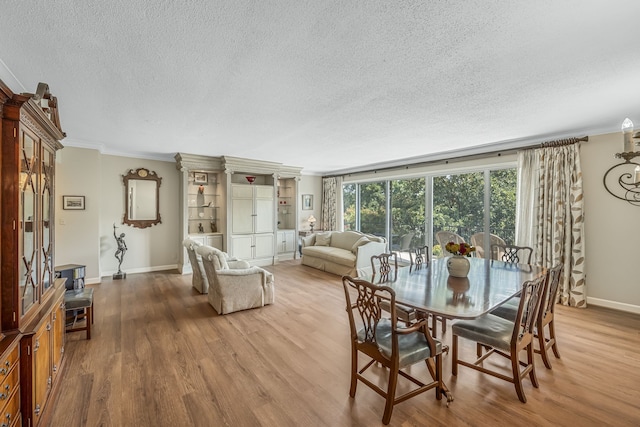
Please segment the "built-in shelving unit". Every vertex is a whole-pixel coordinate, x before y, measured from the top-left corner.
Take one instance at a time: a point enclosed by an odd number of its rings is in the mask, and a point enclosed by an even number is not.
[[[270,265],[280,260],[295,256],[295,250],[291,250],[292,244],[282,244],[297,234],[297,184],[300,178],[301,168],[287,166],[277,163],[225,156],[215,157],[178,153],[176,157],[177,167],[182,172],[182,190],[180,198],[183,228],[182,239],[188,237],[218,248],[236,257],[245,259],[254,265]],[[186,252],[182,250],[179,265],[184,275],[192,270]]]
[[[201,171],[193,171],[190,173],[187,194],[188,234],[193,235],[218,232],[218,213],[219,209],[217,189],[218,184],[217,179],[217,173]]]
[[[292,177],[280,176],[277,182],[277,200],[278,204],[277,209],[277,251],[279,259],[293,259],[296,255],[296,250],[295,246],[297,233],[298,213],[299,207],[297,203],[298,199],[298,177]]]

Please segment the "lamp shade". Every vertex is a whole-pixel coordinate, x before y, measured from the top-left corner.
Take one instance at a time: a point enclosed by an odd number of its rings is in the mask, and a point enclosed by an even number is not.
[[[317,221],[315,217],[312,215],[310,215],[308,219],[308,222],[311,224],[315,223]]]

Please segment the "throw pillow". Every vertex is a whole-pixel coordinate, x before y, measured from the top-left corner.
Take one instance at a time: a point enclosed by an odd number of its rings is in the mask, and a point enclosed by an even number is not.
[[[351,249],[351,252],[355,254],[356,254],[357,250],[357,248],[361,246],[370,242],[371,240],[365,236],[362,236],[354,243]]]
[[[323,232],[321,233],[317,233],[315,237],[315,246],[330,246],[331,236],[331,232]]]

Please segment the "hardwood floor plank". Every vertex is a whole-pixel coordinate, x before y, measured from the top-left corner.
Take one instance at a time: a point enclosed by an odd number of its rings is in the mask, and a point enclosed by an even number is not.
[[[295,259],[268,268],[276,277],[276,304],[219,317],[208,303],[207,297],[191,288],[191,277],[171,272],[132,274],[125,279],[93,285],[96,317],[90,342],[82,332],[67,334],[65,370],[51,422],[52,426],[358,426],[380,425],[385,401],[367,386],[359,383],[355,399],[349,397],[350,355],[348,322],[340,277],[300,265]],[[457,378],[451,375],[451,355],[444,357],[444,378],[456,398],[448,408],[431,391],[395,406],[390,425],[471,426],[483,425],[640,426],[640,316],[594,307],[582,310],[558,306],[556,311],[558,344],[563,359],[552,358],[553,370],[547,370],[536,354],[536,369],[541,388],[535,389],[527,378],[524,382],[528,403],[519,402],[513,385],[460,366]],[[472,358],[476,346],[461,339],[460,357]],[[415,364],[410,372],[425,380],[429,379],[425,366]],[[384,386],[387,374],[374,370],[372,380]],[[495,359],[484,363],[509,368],[505,360]],[[408,390],[410,385],[400,380],[398,393]],[[450,331],[442,339],[450,345]]]

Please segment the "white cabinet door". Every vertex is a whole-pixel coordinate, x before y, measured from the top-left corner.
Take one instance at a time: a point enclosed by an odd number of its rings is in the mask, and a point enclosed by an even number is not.
[[[295,251],[295,230],[280,230],[277,234],[277,247],[278,253],[282,253],[293,252]]]
[[[232,250],[231,255],[237,258],[241,259],[248,260],[252,259],[254,254],[253,247],[253,240],[254,240],[252,235],[242,235],[240,236],[233,236],[231,239],[231,248]]]
[[[274,232],[275,216],[275,211],[273,191],[273,187],[269,186],[232,185],[232,234],[266,233]]]
[[[253,199],[232,199],[232,234],[250,234],[254,232],[254,214],[253,210],[254,204]]]
[[[211,246],[218,249],[222,251],[223,245],[223,240],[222,235],[215,235],[213,236],[207,236],[207,245]]]
[[[255,258],[261,258],[270,257],[274,255],[274,234],[255,234]]]
[[[274,210],[273,199],[256,199],[256,222],[255,233],[266,233],[274,231]]]
[[[284,232],[284,252],[294,252],[295,250],[295,231],[293,230],[289,230]]]

